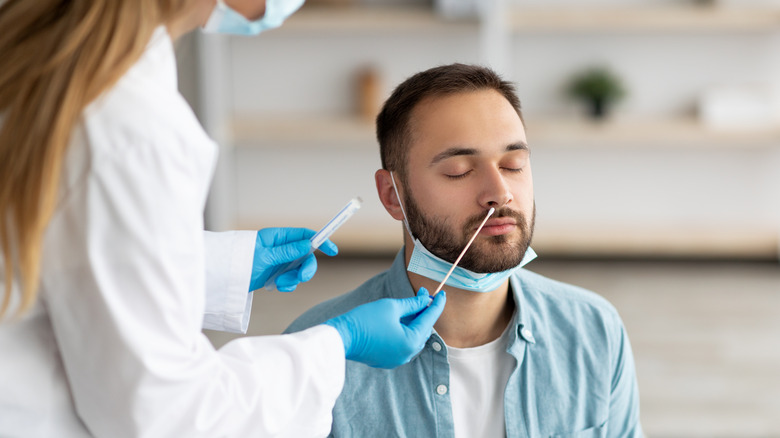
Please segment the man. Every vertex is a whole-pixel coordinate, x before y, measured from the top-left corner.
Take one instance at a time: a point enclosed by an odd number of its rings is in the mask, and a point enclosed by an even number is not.
[[[530,247],[535,215],[530,157],[521,111],[513,86],[483,67],[454,64],[417,73],[397,87],[376,120],[383,168],[374,174],[380,200],[393,219],[405,221],[404,245],[391,268],[366,282],[354,291],[314,307],[293,323],[289,331],[303,330],[363,303],[386,297],[412,296],[419,287],[434,291],[490,209],[496,208],[446,284],[447,304],[422,352],[409,363],[391,371],[375,369],[356,363],[348,363],[345,388],[335,407],[332,437],[398,436],[403,437],[642,437],[637,386],[632,353],[623,324],[613,306],[594,293],[554,281],[520,268],[534,255]]]

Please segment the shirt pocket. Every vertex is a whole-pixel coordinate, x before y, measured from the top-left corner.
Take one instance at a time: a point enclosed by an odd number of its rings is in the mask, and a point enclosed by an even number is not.
[[[575,432],[563,433],[551,435],[550,438],[606,438],[606,423],[602,424],[602,425],[586,429],[581,431]]]

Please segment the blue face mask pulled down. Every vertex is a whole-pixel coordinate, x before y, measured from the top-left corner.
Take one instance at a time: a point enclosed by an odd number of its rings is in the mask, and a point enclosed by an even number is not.
[[[217,0],[217,3],[213,11],[203,29],[206,32],[249,36],[256,35],[264,31],[278,27],[291,15],[301,7],[305,0],[267,0],[265,10],[263,17],[255,21],[250,21],[245,17],[224,3],[224,0]]]
[[[529,246],[520,264],[514,267],[504,271],[493,273],[477,273],[458,266],[454,270],[445,284],[452,287],[477,292],[488,292],[496,289],[513,273],[537,257],[535,252]],[[439,282],[443,280],[453,265],[429,252],[419,240],[414,239],[414,249],[407,270]]]
[[[493,273],[477,273],[459,266],[455,268],[445,284],[451,287],[477,292],[488,292],[496,289],[514,272],[536,258],[536,253],[529,247],[520,263],[516,266],[504,271]],[[438,282],[441,282],[452,267],[452,263],[445,261],[432,253],[416,238],[412,232],[395,183],[393,172],[391,172],[391,178],[404,218],[405,225],[414,242],[414,247],[407,270]]]

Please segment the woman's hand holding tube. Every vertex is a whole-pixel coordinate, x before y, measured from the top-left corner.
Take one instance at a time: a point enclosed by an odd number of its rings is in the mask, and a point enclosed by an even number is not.
[[[442,291],[432,299],[425,288],[421,288],[416,297],[401,299],[392,299],[388,298],[361,305],[344,314],[324,322],[337,329],[343,340],[347,359],[357,361],[373,367],[391,369],[408,362],[420,352],[431,334],[433,326],[443,311],[446,301],[446,295]]]
[[[306,258],[299,267],[281,275],[275,281],[278,290],[285,292],[293,291],[299,283],[309,281],[315,274],[317,267],[316,259],[313,253],[310,239],[317,232],[304,228],[266,228],[258,231],[256,241],[250,285],[250,292],[262,287],[280,266],[302,257]],[[337,254],[338,249],[332,241],[326,240],[318,249],[327,255],[332,256]]]

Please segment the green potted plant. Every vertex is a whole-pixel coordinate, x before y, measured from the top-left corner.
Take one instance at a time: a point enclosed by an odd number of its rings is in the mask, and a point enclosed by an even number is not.
[[[592,117],[596,119],[604,118],[608,112],[609,105],[625,96],[625,90],[619,78],[605,67],[595,67],[584,71],[574,76],[569,83],[567,89],[567,94],[576,99],[586,102],[589,107],[589,112]]]

